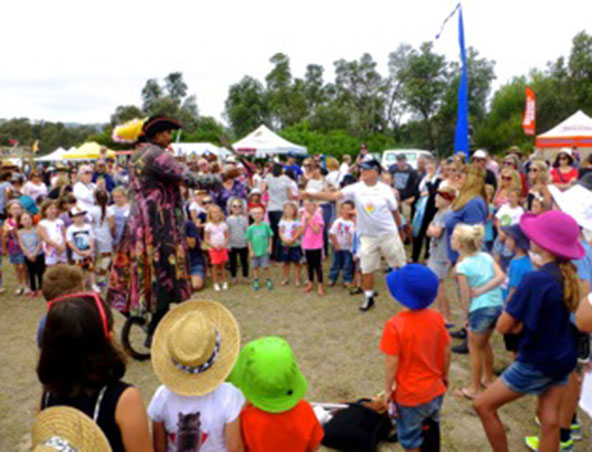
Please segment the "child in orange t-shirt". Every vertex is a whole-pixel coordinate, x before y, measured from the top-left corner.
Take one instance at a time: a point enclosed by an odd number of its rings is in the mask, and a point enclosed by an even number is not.
[[[241,429],[246,452],[296,452],[313,451],[318,448],[323,437],[323,430],[315,415],[311,406],[303,397],[307,389],[307,381],[298,368],[292,351],[289,345],[284,339],[277,337],[266,337],[249,342],[243,349],[228,380],[241,389],[248,401],[240,415]]]
[[[447,387],[450,362],[450,338],[440,313],[427,308],[436,298],[439,284],[437,276],[430,269],[419,264],[409,264],[388,274],[386,278],[387,285],[393,297],[407,308],[388,320],[384,328],[379,348],[386,355],[385,366],[385,402],[395,418],[400,443],[407,450],[419,450],[424,440],[424,423],[432,422],[431,432],[432,438],[436,435],[439,442],[439,414]]]

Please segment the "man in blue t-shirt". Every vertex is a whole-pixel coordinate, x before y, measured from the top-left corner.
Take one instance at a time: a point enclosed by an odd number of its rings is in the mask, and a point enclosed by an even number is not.
[[[294,153],[290,152],[287,155],[287,160],[285,164],[284,165],[284,170],[292,170],[295,176],[297,181],[303,173],[302,169],[300,167],[296,162],[296,156]]]

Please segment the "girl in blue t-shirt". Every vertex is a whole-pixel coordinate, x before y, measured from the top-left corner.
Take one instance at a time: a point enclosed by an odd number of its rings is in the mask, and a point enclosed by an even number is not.
[[[579,241],[579,229],[577,223],[569,216],[557,210],[538,215],[526,214],[520,218],[520,228],[530,241],[532,262],[541,268],[525,275],[513,294],[497,325],[498,331],[503,334],[511,333],[520,334],[518,355],[516,359],[492,385],[474,401],[474,407],[480,417],[491,446],[496,451],[508,451],[506,434],[497,412],[500,407],[527,394],[534,394],[538,396],[537,416],[541,424],[541,438],[527,447],[542,451],[559,451],[559,416],[561,400],[565,393],[568,376],[576,366],[577,352],[575,329],[570,320],[570,314],[576,309],[579,299],[578,274],[570,260],[583,258],[584,251]]]
[[[484,227],[480,225],[457,224],[451,237],[451,248],[459,254],[459,260],[456,266],[455,271],[458,282],[461,306],[466,315],[468,309],[468,345],[471,364],[471,381],[468,387],[459,389],[456,394],[471,400],[480,393],[482,385],[486,386],[494,382],[493,367],[493,351],[489,342],[498,318],[502,312],[503,302],[500,284],[505,280],[505,275],[489,254],[481,251],[484,237]]]

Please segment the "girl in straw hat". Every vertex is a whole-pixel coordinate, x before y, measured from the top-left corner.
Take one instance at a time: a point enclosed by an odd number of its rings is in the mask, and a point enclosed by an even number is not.
[[[94,452],[112,452],[108,439],[95,422],[79,410],[65,406],[59,406],[46,409],[37,414],[32,430],[32,440],[33,452],[69,451]]]
[[[188,301],[171,310],[160,322],[155,332],[152,347],[152,366],[162,385],[156,390],[148,409],[148,414],[152,421],[154,450],[159,451],[192,451],[209,452],[242,451],[243,445],[241,437],[239,416],[245,400],[241,392],[231,384],[224,382],[234,366],[240,347],[240,335],[238,325],[232,314],[219,303],[207,301]]]
[[[36,373],[43,386],[43,394],[40,407],[41,411],[53,406],[64,405],[78,409],[93,418],[106,436],[113,451],[140,452],[152,450],[146,412],[139,390],[121,380],[126,370],[125,362],[122,354],[112,341],[113,317],[108,306],[94,293],[78,293],[56,298],[48,302],[48,314],[40,345],[41,350]],[[81,451],[102,449],[82,449]]]

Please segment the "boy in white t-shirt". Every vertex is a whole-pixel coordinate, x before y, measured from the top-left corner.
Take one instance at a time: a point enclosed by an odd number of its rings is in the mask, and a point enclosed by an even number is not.
[[[66,230],[66,238],[67,244],[72,252],[72,259],[76,265],[84,271],[86,277],[90,282],[93,291],[100,292],[100,290],[96,284],[96,279],[94,271],[94,256],[95,242],[93,230],[90,224],[84,222],[87,212],[78,207],[74,207],[70,210],[69,214],[73,222]]]
[[[351,201],[344,201],[340,206],[340,216],[333,223],[329,231],[329,237],[334,249],[333,260],[330,271],[329,282],[329,287],[334,286],[339,276],[339,272],[343,270],[343,279],[345,287],[350,287],[353,279],[353,256],[352,251],[355,228],[355,224],[353,220],[354,203]]]

